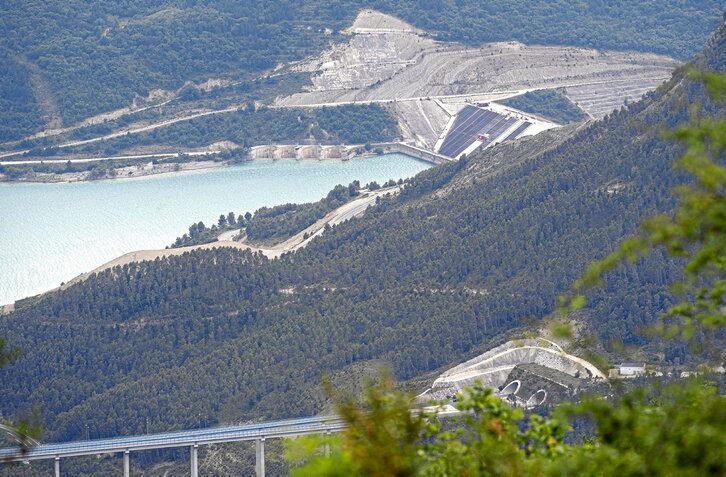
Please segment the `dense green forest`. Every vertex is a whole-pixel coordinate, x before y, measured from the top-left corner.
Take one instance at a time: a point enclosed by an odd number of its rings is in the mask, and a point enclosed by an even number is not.
[[[254,241],[273,239],[281,241],[305,229],[324,217],[328,213],[344,204],[359,195],[360,184],[356,181],[347,187],[338,184],[323,200],[314,203],[300,204],[285,204],[273,207],[263,207],[255,211],[246,228],[247,237]]]
[[[0,142],[16,139],[42,127],[43,123],[40,110],[35,97],[30,87],[30,72],[19,62],[14,59],[0,48]]]
[[[721,475],[726,474],[726,457],[723,446],[726,435],[726,405],[723,373],[702,368],[698,376],[666,378],[654,376],[612,381],[596,392],[554,405],[549,412],[540,406],[529,409],[511,405],[501,394],[477,381],[453,398],[460,415],[441,419],[440,407],[411,412],[417,395],[401,392],[385,370],[360,393],[342,392],[329,383],[325,388],[335,403],[336,414],[346,422],[347,428],[335,437],[318,435],[286,441],[286,456],[292,467],[291,474],[299,477],[404,475],[409,476],[526,476]],[[688,283],[679,282],[685,300],[671,307],[663,317],[662,329],[653,332],[662,338],[689,337],[699,348],[709,342],[716,351],[712,363],[721,362],[726,314],[723,289],[726,276],[726,216],[722,212],[726,207],[726,116],[706,117],[695,114],[690,123],[668,133],[686,148],[673,164],[687,175],[689,179],[678,187],[677,204],[672,213],[655,215],[644,220],[635,235],[619,243],[607,257],[592,263],[561,302],[565,315],[586,305],[585,290],[600,286],[602,277],[621,264],[650,254],[656,247],[683,261],[682,272]],[[726,75],[719,72],[690,72],[692,78],[703,81],[711,99],[723,105],[726,92]],[[560,340],[577,338],[571,326],[561,321],[550,329]],[[517,379],[513,370],[508,379]]]
[[[572,126],[496,146],[476,156],[423,171],[398,196],[385,199],[365,215],[332,228],[301,251],[273,260],[245,251],[226,249],[208,250],[113,268],[67,289],[19,304],[16,313],[0,318],[0,328],[9,341],[25,349],[25,355],[0,373],[3,388],[2,413],[13,416],[35,403],[42,405],[50,440],[80,438],[87,423],[94,437],[141,432],[148,421],[153,431],[196,426],[204,415],[208,423],[310,414],[319,410],[316,401],[305,398],[324,373],[371,360],[388,360],[399,378],[412,378],[477,354],[515,327],[545,318],[554,308],[557,295],[566,290],[589,261],[605,256],[619,239],[632,233],[643,218],[674,207],[671,188],[682,180],[670,167],[683,148],[659,136],[658,128],[672,128],[687,121],[691,103],[702,102],[704,113],[724,114],[706,100],[702,86],[684,80],[680,71],[674,79],[643,99],[587,126]],[[584,317],[610,353],[620,358],[618,343],[640,346],[652,362],[689,361],[688,349],[681,343],[656,341],[639,332],[674,301],[667,287],[677,275],[678,266],[656,253],[636,265],[629,265],[608,276],[607,286],[593,296]],[[726,38],[720,35],[698,61],[698,67],[724,71]]]
[[[537,90],[509,99],[500,102],[500,103],[511,107],[542,116],[555,122],[561,124],[565,124],[582,121],[588,118],[587,114],[577,106],[570,101],[561,91],[553,90]]]
[[[188,81],[203,82],[210,78],[226,78],[247,83],[262,72],[282,62],[299,59],[322,50],[331,41],[344,40],[339,31],[349,24],[361,8],[374,8],[399,17],[433,33],[437,38],[477,45],[483,42],[517,40],[527,43],[569,45],[609,49],[651,51],[686,59],[697,51],[720,18],[723,5],[717,0],[679,0],[666,3],[654,0],[603,2],[595,0],[564,1],[537,0],[525,3],[490,0],[483,2],[475,0],[379,0],[322,2],[318,0],[294,0],[230,2],[221,0],[192,1],[158,0],[149,1],[103,2],[96,0],[35,0],[20,2],[7,2],[0,6],[0,51],[5,51],[1,84],[0,140],[19,139],[41,128],[38,106],[27,98],[34,96],[31,83],[23,80],[28,69],[10,58],[21,55],[38,70],[51,95],[40,95],[54,103],[65,126],[90,116],[124,106],[158,88],[177,91]]]
[[[78,437],[80,422],[93,422],[95,436],[139,431],[146,416],[160,429],[192,425],[199,411],[220,420],[314,412],[307,403],[294,399],[301,387],[312,385],[323,371],[378,357],[392,361],[400,377],[411,377],[458,360],[476,351],[485,339],[515,326],[523,316],[543,317],[551,311],[557,294],[566,289],[585,263],[606,253],[617,239],[630,233],[643,216],[673,207],[670,188],[678,182],[669,165],[681,148],[653,133],[643,134],[642,126],[672,127],[688,119],[688,105],[701,95],[699,86],[680,87],[678,78],[640,101],[568,136],[568,128],[497,146],[474,158],[433,168],[418,175],[397,197],[386,199],[364,216],[333,228],[301,251],[273,261],[245,252],[230,250],[203,251],[115,268],[61,292],[52,293],[2,319],[2,329],[10,341],[26,348],[26,355],[0,374],[5,387],[2,412],[12,414],[32,402],[42,403],[54,438]],[[649,322],[671,301],[666,287],[673,271],[657,256],[614,274],[604,291],[593,300],[590,322],[606,344],[616,338],[628,343],[645,344],[648,340],[636,331]],[[687,358],[680,346],[664,348],[667,360]],[[722,69],[723,59],[709,53],[703,64]]]

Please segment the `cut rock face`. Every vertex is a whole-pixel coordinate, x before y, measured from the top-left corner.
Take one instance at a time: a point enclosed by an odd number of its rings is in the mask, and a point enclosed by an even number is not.
[[[399,71],[415,63],[415,58],[436,43],[431,40],[423,39],[423,32],[394,17],[369,10],[365,10],[358,15],[354,24],[342,33],[353,35],[349,43],[335,46],[324,52],[319,57],[297,64],[294,69],[300,71],[317,72],[312,78],[313,86],[312,91],[347,90],[365,88],[391,78]]]
[[[530,46],[515,42],[485,44],[479,48],[472,48],[453,43],[438,42],[428,37],[426,33],[394,17],[370,10],[364,10],[344,33],[353,35],[347,44],[333,46],[319,56],[293,65],[293,70],[314,72],[311,90],[280,99],[277,105],[294,106],[336,104],[350,102],[377,102],[402,101],[435,97],[443,98],[471,95],[509,96],[535,89],[566,88],[574,101],[593,117],[601,117],[635,96],[653,88],[670,77],[671,72],[679,63],[672,58],[660,55],[630,52],[602,52],[585,48]]]
[[[520,368],[530,374],[538,375],[569,389],[584,387],[590,383],[603,382],[607,380],[603,373],[588,361],[569,354],[556,344],[540,338],[507,342],[485,353],[446,371],[437,378],[429,389],[419,396],[420,401],[437,400],[446,400],[479,382],[486,387],[494,388],[503,397],[515,395],[519,392],[523,382],[515,371]],[[538,387],[531,389],[524,389],[526,395],[522,406],[541,404],[542,396],[537,394],[538,399],[527,405],[527,400],[538,392]]]

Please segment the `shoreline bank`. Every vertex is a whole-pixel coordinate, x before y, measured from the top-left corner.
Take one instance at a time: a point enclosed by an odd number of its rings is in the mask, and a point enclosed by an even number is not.
[[[92,177],[94,171],[71,172],[58,174],[37,172],[30,175],[12,178],[0,173],[0,183],[16,184],[21,183],[47,183],[51,184],[85,182],[139,178],[167,174],[173,174],[197,171],[259,161],[270,162],[276,161],[295,162],[309,161],[328,162],[344,162],[367,157],[390,154],[401,154],[436,165],[453,160],[438,153],[400,142],[370,144],[370,146],[380,151],[366,150],[353,154],[345,154],[340,157],[277,157],[272,154],[268,157],[251,152],[246,160],[235,160],[218,161],[210,160],[197,160],[186,162],[154,163],[153,161],[115,168],[112,176]],[[354,149],[363,149],[364,145],[325,146]],[[296,146],[284,145],[280,146],[270,145],[268,146],[257,146],[253,148],[288,148]],[[90,159],[81,159],[82,162],[90,162]],[[47,161],[39,161],[38,164],[43,164]],[[115,158],[103,158],[110,161]],[[26,162],[18,165],[30,165]],[[323,147],[321,146],[304,146],[308,147]]]
[[[15,179],[8,178],[0,174],[0,184],[59,184],[85,182],[112,181],[130,179],[135,179],[153,176],[179,174],[231,166],[251,162],[308,162],[312,161],[325,162],[344,162],[361,158],[374,156],[376,154],[368,154],[342,159],[320,159],[316,158],[302,159],[282,159],[256,158],[243,161],[195,161],[183,163],[156,164],[148,163],[125,167],[116,169],[117,173],[115,177],[89,178],[89,171],[57,174],[49,173],[37,173],[33,176],[27,176]]]
[[[267,247],[257,246],[243,242],[239,242],[225,239],[229,232],[222,233],[215,242],[176,248],[153,249],[132,251],[121,255],[87,272],[81,273],[62,285],[50,289],[35,295],[27,296],[10,303],[0,305],[0,315],[11,313],[15,308],[16,303],[42,296],[60,290],[64,290],[73,285],[82,282],[94,274],[99,273],[114,267],[136,262],[152,261],[158,258],[181,255],[197,250],[218,248],[225,247],[261,253],[271,259],[277,258],[285,253],[295,251],[304,247],[317,236],[322,234],[327,224],[336,225],[363,214],[368,207],[375,204],[378,198],[388,194],[396,194],[401,190],[399,185],[370,191],[365,190],[361,196],[345,204],[330,212],[310,226],[298,232],[291,237],[277,244]]]
[[[230,161],[219,162],[207,161],[194,161],[185,163],[159,164],[147,163],[115,169],[117,175],[110,177],[106,176],[95,178],[89,177],[91,171],[76,172],[56,174],[52,173],[36,173],[32,176],[26,176],[15,179],[9,179],[0,174],[0,184],[65,184],[83,182],[116,181],[116,180],[135,179],[159,175],[188,173],[232,165]]]

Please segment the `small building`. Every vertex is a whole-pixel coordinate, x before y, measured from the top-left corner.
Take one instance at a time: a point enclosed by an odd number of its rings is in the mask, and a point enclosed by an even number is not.
[[[622,376],[640,376],[645,374],[645,363],[622,363],[619,368],[619,374]]]

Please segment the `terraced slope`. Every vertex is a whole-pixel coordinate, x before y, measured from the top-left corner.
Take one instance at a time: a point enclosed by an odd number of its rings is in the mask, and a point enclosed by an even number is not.
[[[515,42],[491,43],[478,48],[468,48],[458,44],[435,41],[405,22],[372,10],[364,10],[349,30],[353,36],[347,44],[329,49],[318,57],[301,62],[293,67],[296,71],[316,72],[312,78],[313,85],[308,91],[279,99],[278,105],[293,106],[362,101],[398,101],[415,98],[463,95],[560,87],[586,88],[591,99],[581,106],[599,118],[602,112],[619,106],[634,93],[647,91],[666,79],[678,62],[666,56],[631,52],[602,52],[585,48],[530,46]],[[581,90],[574,89],[573,96]]]

